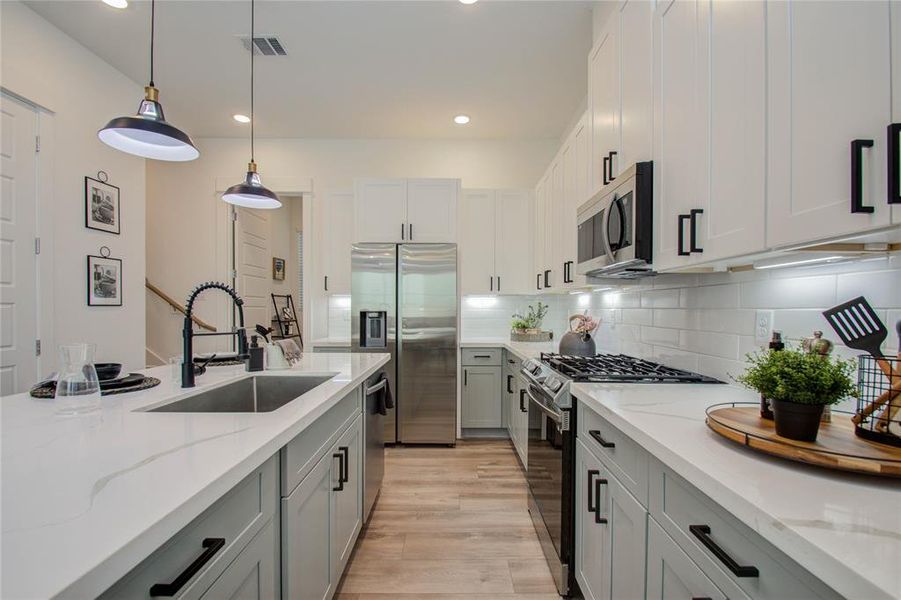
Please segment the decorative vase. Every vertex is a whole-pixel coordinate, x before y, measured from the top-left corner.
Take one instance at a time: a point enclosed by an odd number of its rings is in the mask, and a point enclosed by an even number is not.
[[[589,333],[578,333],[570,331],[566,333],[560,338],[559,351],[560,355],[575,356],[596,356],[596,345],[595,341]]]
[[[816,440],[822,416],[824,405],[803,404],[773,399],[771,403],[774,415],[775,429],[778,435],[794,440],[812,442]]]

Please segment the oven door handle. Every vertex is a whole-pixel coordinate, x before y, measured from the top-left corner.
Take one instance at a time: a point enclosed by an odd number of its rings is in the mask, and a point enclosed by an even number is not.
[[[558,431],[562,433],[564,430],[564,421],[562,413],[556,412],[546,406],[541,402],[531,393],[531,386],[526,392],[533,404],[554,422]]]

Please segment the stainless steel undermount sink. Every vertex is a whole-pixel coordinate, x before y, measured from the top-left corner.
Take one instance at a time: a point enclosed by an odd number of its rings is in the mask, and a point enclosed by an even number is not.
[[[150,409],[146,412],[213,413],[227,413],[272,412],[331,379],[335,374],[319,375],[273,376],[255,376],[237,381]]]

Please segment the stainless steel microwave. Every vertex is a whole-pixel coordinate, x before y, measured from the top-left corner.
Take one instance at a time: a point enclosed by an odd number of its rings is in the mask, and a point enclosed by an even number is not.
[[[652,262],[653,210],[653,162],[637,162],[605,186],[578,210],[578,273],[591,277],[622,278],[637,278],[654,274]]]

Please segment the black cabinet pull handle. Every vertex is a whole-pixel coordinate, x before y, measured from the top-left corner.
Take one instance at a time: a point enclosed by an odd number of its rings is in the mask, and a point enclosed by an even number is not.
[[[893,123],[888,126],[887,131],[888,136],[887,155],[887,159],[888,163],[887,167],[888,179],[887,191],[889,204],[901,204],[901,123]]]
[[[683,248],[685,243],[684,236],[685,222],[690,219],[690,215],[683,214],[678,216],[678,225],[677,248],[677,254],[680,256],[688,256],[691,254]]]
[[[697,242],[697,216],[704,213],[703,209],[692,209],[690,212],[690,253],[696,252],[703,253],[703,248],[698,247]]]
[[[707,597],[692,597],[691,600],[712,600],[711,598]]]
[[[497,291],[500,292],[501,290],[501,280],[500,276],[497,276]]]
[[[413,240],[413,223],[409,224],[409,240]]]
[[[345,483],[349,482],[349,447],[345,446],[339,448],[339,452],[343,454],[343,459],[341,463],[340,468],[339,475],[343,481]]]
[[[511,388],[513,377],[512,375],[507,375],[507,379],[506,388],[507,393],[512,394],[513,392],[512,388]]]
[[[851,141],[851,213],[862,213],[866,214],[874,212],[875,208],[871,206],[864,206],[863,201],[863,149],[872,147],[875,143],[870,139],[857,139]]]
[[[569,262],[567,261],[563,263],[563,274],[564,284],[569,283],[570,283],[568,271]]]
[[[401,227],[402,240],[405,240],[405,224],[403,223],[402,222]]]
[[[608,522],[607,518],[600,516],[601,512],[600,493],[600,489],[602,485],[608,485],[608,480],[606,479],[599,478],[595,480],[594,492],[595,498],[594,512],[595,514],[595,524],[607,524]]]
[[[520,411],[523,412],[527,412],[527,409],[524,404],[524,398],[526,393],[525,389],[521,389],[520,392],[520,400],[519,398],[520,406]]]
[[[332,488],[333,491],[343,491],[344,487],[343,466],[343,454],[339,452],[333,454],[333,459],[336,458],[339,460],[339,477],[338,481],[337,486]]]
[[[541,273],[538,273],[537,276],[536,290],[541,290]]]
[[[690,532],[728,568],[735,576],[743,578],[752,577],[759,577],[759,572],[757,568],[753,566],[741,566],[721,547],[710,537],[711,531],[709,525],[689,525]]]
[[[324,276],[324,290],[327,291],[328,291],[328,275]]]
[[[489,359],[493,357],[490,355],[474,355],[473,358],[478,359]]]
[[[610,181],[608,179],[608,167],[610,160],[609,154],[603,158],[603,185],[607,185]]]
[[[600,471],[595,469],[591,469],[587,471],[587,511],[591,513],[596,512],[596,497],[593,502],[592,488],[593,478],[600,475]]]
[[[609,163],[609,181],[608,183],[613,181],[616,179],[613,174],[614,161],[614,157],[617,155],[617,151],[610,151],[608,154],[609,160],[608,165]]]
[[[551,270],[545,270],[543,275],[544,277],[544,287],[546,288],[550,288],[549,277]]]
[[[604,448],[615,448],[615,443],[611,442],[608,442],[601,437],[599,430],[589,430],[589,435],[593,438]]]
[[[149,591],[151,597],[174,597],[184,585],[195,575],[213,558],[215,554],[225,546],[225,538],[205,538],[202,542],[203,552],[182,572],[170,583],[163,584],[159,583],[152,585]]]
[[[464,386],[467,386],[468,384],[468,370],[464,369]]]
[[[494,291],[494,278],[492,275],[490,278],[490,291]]]

